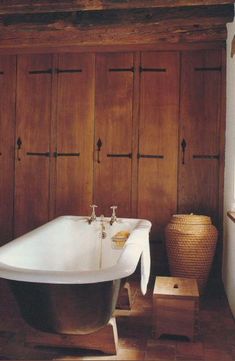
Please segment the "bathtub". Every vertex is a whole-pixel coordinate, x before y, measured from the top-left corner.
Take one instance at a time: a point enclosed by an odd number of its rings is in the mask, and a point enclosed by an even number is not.
[[[129,276],[134,272],[139,261],[141,258],[141,281],[140,279],[142,294],[146,293],[150,270],[149,233],[152,225],[148,220],[130,219],[121,219],[110,226],[108,218],[98,219],[90,224],[85,217],[71,216],[61,216],[34,230],[0,247],[0,277],[7,279],[16,299],[23,317],[27,323],[33,327],[42,331],[66,334],[87,334],[96,331],[107,324],[115,308],[121,280]],[[130,235],[123,248],[115,248],[111,238],[119,231],[129,231]]]

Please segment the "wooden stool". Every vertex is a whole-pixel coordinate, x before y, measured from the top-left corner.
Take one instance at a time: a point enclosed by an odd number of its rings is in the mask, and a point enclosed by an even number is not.
[[[158,339],[162,334],[187,336],[190,340],[194,340],[195,334],[195,329],[198,321],[199,303],[199,293],[196,279],[192,279],[172,277],[156,277],[153,295],[153,304],[154,326],[155,335]]]

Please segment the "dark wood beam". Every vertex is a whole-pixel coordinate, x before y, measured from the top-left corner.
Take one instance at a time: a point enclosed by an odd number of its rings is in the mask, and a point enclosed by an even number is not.
[[[61,13],[24,14],[4,15],[0,16],[0,48],[4,47],[57,46],[72,46],[76,45],[83,46],[116,45],[141,44],[154,44],[157,42],[167,42],[171,43],[186,42],[220,41],[226,39],[226,23],[233,20],[234,6],[230,5],[210,6],[188,7],[133,10],[112,10],[83,12]]]
[[[13,0],[9,1],[5,0],[0,2],[0,14],[34,13],[53,12],[63,12],[84,11],[107,10],[118,9],[159,8],[163,7],[166,8],[190,6],[207,6],[231,4],[235,2],[231,0],[56,0]]]
[[[124,26],[130,24],[137,25],[158,25],[159,27],[180,26],[194,25],[196,27],[199,25],[209,25],[213,26],[227,23],[233,20],[234,9],[232,5],[222,5],[224,6],[198,7],[187,7],[166,9],[164,8],[157,9],[119,10],[117,11],[113,10],[86,12],[58,13],[28,14],[21,14],[0,16],[0,31],[9,30],[39,30],[68,29],[85,29],[105,27]]]
[[[225,41],[227,34],[225,25],[213,27],[209,25],[196,27],[194,25],[190,26],[165,27],[161,29],[158,25],[140,26],[129,25],[124,27],[115,27],[109,28],[105,27],[86,29],[85,31],[81,29],[76,30],[72,29],[61,30],[59,27],[55,30],[37,31],[24,31],[12,30],[4,32],[0,31],[0,48],[16,48],[20,47],[24,48],[33,47],[49,47],[72,46],[99,46],[110,45],[114,46],[119,45],[126,45],[168,43],[182,43],[205,42]]]

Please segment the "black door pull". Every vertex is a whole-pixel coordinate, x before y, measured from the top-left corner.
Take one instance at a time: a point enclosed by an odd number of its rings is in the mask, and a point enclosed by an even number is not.
[[[71,153],[65,152],[54,152],[54,157],[72,157],[70,156],[75,157],[79,157],[80,155],[80,153],[78,152],[69,152]]]
[[[215,159],[219,159],[219,154],[211,155],[210,154],[202,155],[198,154],[200,155],[193,155],[193,159],[205,159],[209,160],[208,159],[210,160]]]
[[[108,152],[107,157],[116,158],[130,158],[131,160],[132,156],[132,153],[126,153],[128,154],[122,153],[109,153]]]
[[[164,155],[158,154],[142,154],[138,153],[137,156],[138,159],[142,158],[151,159],[164,159]]]
[[[96,145],[97,145],[97,163],[100,163],[100,153],[102,145],[102,142],[100,138],[99,138]]]
[[[185,152],[187,144],[184,138],[181,143],[182,155],[182,164],[185,164]]]
[[[27,152],[26,154],[29,156],[39,156],[50,157],[50,152]]]
[[[16,143],[17,145],[17,160],[20,161],[21,161],[20,154],[21,147],[22,145],[22,141],[20,137],[19,136]]]

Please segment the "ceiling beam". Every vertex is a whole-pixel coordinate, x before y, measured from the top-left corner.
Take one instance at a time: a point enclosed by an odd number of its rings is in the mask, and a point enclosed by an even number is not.
[[[3,37],[1,33],[0,44],[0,49],[27,48],[59,47],[68,46],[106,46],[129,45],[147,45],[165,43],[188,43],[225,41],[227,34],[226,27],[222,25],[211,28],[211,26],[201,26],[195,29],[195,26],[181,27],[172,27],[160,29],[158,25],[152,25],[148,26],[144,25],[136,27],[131,25],[125,27],[108,29],[102,28],[89,29],[85,31],[79,30],[75,31],[71,30],[44,31],[11,31],[5,32]]]
[[[175,7],[196,6],[209,6],[218,5],[233,4],[235,1],[227,0],[56,0],[13,0],[9,1],[0,1],[0,14],[36,13],[51,12],[62,12],[85,11],[107,10],[120,9],[131,9],[162,8],[160,7],[169,8]]]
[[[227,35],[226,28],[226,23],[232,20],[233,16],[233,5],[224,5],[222,6],[173,8],[169,9],[135,10],[121,10],[117,11],[113,10],[89,12],[61,13],[33,14],[24,14],[0,16],[0,48],[14,47],[47,46],[72,46],[77,45],[82,46],[152,44],[164,42],[172,43],[189,42],[219,41],[225,40]]]
[[[82,30],[94,28],[105,28],[110,29],[114,27],[121,27],[130,24],[137,26],[145,25],[149,26],[154,25],[160,28],[169,27],[193,25],[197,27],[201,25],[211,25],[211,27],[228,23],[233,20],[233,16],[234,10],[232,5],[225,5],[224,6],[198,7],[189,7],[165,9],[166,8],[146,10],[148,9],[128,10],[121,10],[117,11],[113,10],[86,12],[59,13],[27,14],[8,15],[0,16],[0,39],[2,32],[12,30],[21,32],[23,30],[32,30],[37,31],[62,29],[67,30]]]
[[[148,9],[122,10],[88,11],[68,12],[62,13],[16,14],[0,15],[0,48],[26,47],[67,46],[133,45],[134,44],[154,44],[164,42],[172,43],[191,42],[223,41],[227,38],[226,23],[233,20],[234,8],[231,4],[216,6],[208,6]]]

